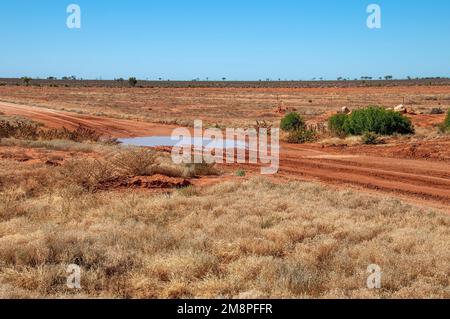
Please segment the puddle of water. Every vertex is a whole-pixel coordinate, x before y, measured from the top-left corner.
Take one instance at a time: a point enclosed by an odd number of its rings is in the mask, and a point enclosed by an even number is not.
[[[176,145],[201,145],[207,149],[218,148],[232,149],[233,148],[247,148],[246,142],[242,141],[238,141],[227,139],[223,140],[219,139],[216,140],[196,137],[188,138],[175,137],[173,138],[170,136],[153,136],[149,137],[126,138],[118,139],[118,141],[125,145],[136,146],[154,147],[163,146],[172,147]]]

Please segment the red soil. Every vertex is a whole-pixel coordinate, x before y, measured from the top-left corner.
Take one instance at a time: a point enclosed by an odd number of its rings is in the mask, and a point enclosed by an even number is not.
[[[281,147],[280,170],[276,178],[286,179],[315,180],[338,186],[350,186],[372,192],[373,191],[399,196],[418,203],[438,207],[450,211],[450,143],[449,139],[437,142],[427,141],[420,142],[417,147],[411,149],[412,145],[378,146],[332,147],[322,147],[318,145],[294,145],[282,143]],[[173,127],[163,125],[82,115],[73,113],[54,111],[42,108],[31,107],[7,103],[0,103],[0,111],[8,115],[19,115],[31,118],[42,122],[50,127],[65,126],[69,128],[81,124],[114,137],[123,137],[161,135],[170,135]],[[437,117],[428,118],[426,115],[414,115],[414,122],[429,118],[426,125],[433,125],[438,121]],[[246,165],[244,169],[250,173],[259,171],[259,167]],[[436,153],[436,148],[440,158],[425,155],[429,153]],[[233,170],[244,165],[226,165]]]

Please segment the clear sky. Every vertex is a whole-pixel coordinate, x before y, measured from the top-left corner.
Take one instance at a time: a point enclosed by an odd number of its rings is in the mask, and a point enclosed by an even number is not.
[[[164,78],[186,80],[197,78],[240,80],[277,79],[308,80],[314,77],[332,79],[339,77],[381,76],[391,74],[396,77],[417,76],[450,76],[450,0],[197,0],[122,0],[38,0],[0,1],[0,77],[17,77],[26,76],[39,77],[72,75],[85,78],[110,78],[135,76],[141,79]],[[367,16],[366,9],[370,3],[380,4],[382,29],[369,29],[366,25]],[[66,8],[71,2],[81,6],[81,30],[68,29]]]

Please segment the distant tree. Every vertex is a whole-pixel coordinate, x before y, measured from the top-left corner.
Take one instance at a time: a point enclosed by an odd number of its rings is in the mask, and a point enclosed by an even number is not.
[[[160,77],[157,79],[160,81],[162,81],[162,78]]]
[[[130,77],[128,80],[128,82],[130,86],[130,87],[134,87],[136,86],[138,81],[137,80],[135,77]]]
[[[32,78],[28,77],[22,77],[21,79],[23,83],[27,86],[29,86],[30,81],[31,83]]]
[[[57,78],[52,76],[50,76],[46,79],[49,80],[57,80]]]
[[[226,81],[226,77],[222,77],[222,80],[225,81]]]
[[[384,77],[386,81],[387,80],[392,80],[393,78],[393,76],[392,75],[388,75]]]

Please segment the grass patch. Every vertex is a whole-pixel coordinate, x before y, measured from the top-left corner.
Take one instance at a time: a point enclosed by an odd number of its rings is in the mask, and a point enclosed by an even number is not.
[[[418,208],[390,199],[382,199],[347,191],[338,191],[311,183],[274,184],[265,179],[260,178],[244,181],[223,183],[200,189],[189,188],[169,194],[152,195],[147,193],[84,193],[69,183],[36,196],[29,196],[18,190],[0,191],[0,264],[0,297],[5,298],[214,298],[221,296],[228,298],[247,297],[262,298],[448,298],[448,265],[450,261],[450,216],[430,210]],[[73,263],[82,267],[81,290],[71,290],[66,287],[66,266]],[[367,290],[367,266],[375,263],[382,268],[382,290]]]

